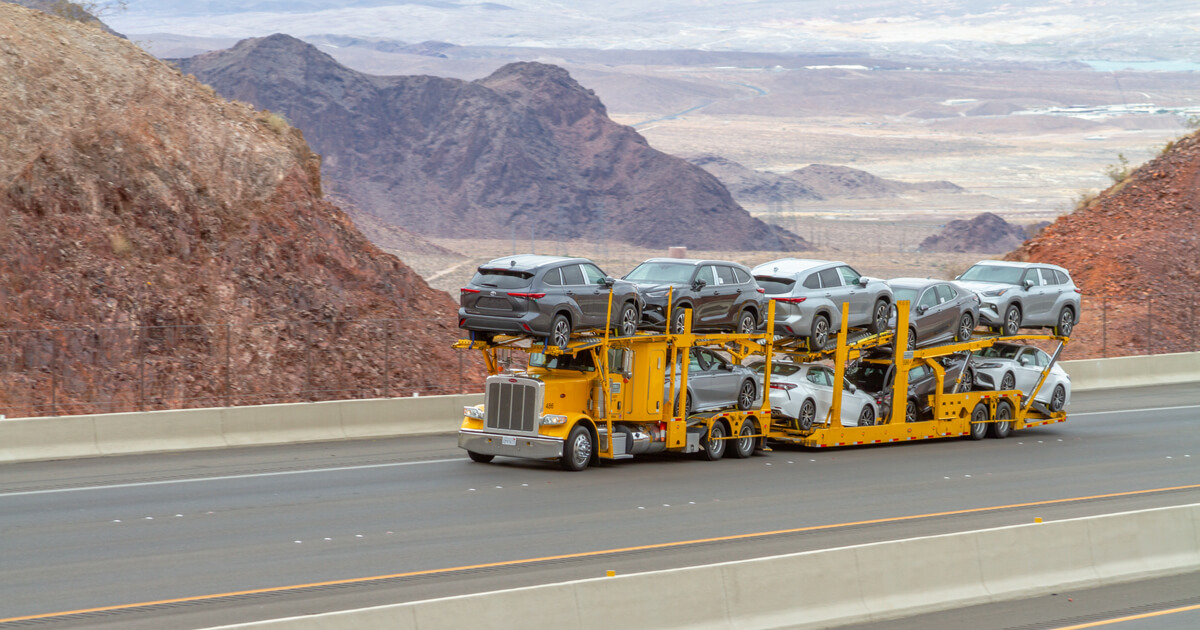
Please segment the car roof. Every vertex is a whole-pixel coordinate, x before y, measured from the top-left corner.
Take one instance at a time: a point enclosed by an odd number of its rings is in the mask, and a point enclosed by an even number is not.
[[[479,269],[501,269],[521,271],[533,271],[554,264],[573,262],[577,263],[592,262],[584,258],[579,258],[525,254],[520,254],[494,259],[480,266]]]
[[[788,258],[784,258],[764,263],[754,267],[753,272],[757,275],[765,274],[776,275],[793,275],[811,271],[822,267],[847,265],[843,262],[823,260]]]
[[[977,265],[983,265],[1003,267],[1010,267],[1026,269],[1036,266],[1041,267],[1047,267],[1066,272],[1068,271],[1063,267],[1049,263],[1028,261],[1029,262],[1017,261],[991,260],[983,260],[974,264]]]
[[[904,277],[886,280],[886,284],[891,287],[901,287],[918,289],[937,284],[949,283],[948,281],[928,278],[919,278]]]
[[[738,267],[748,271],[749,268],[739,263],[723,260],[699,259],[688,259],[662,257],[658,258],[652,258],[644,261],[640,264],[651,263],[675,263],[696,266],[708,264],[723,264]]]

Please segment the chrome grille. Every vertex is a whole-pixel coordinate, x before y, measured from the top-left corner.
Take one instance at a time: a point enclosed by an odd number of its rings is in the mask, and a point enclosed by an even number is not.
[[[517,432],[536,433],[541,404],[540,396],[542,384],[538,381],[501,376],[487,378],[485,406],[485,427],[492,430]]]

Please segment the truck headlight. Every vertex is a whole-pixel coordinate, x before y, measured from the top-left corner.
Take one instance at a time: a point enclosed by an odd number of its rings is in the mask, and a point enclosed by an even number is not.
[[[478,407],[474,406],[465,406],[463,410],[465,417],[481,420],[485,418],[484,411]]]
[[[552,414],[547,414],[540,417],[540,425],[561,425],[566,424],[568,418],[564,415]]]

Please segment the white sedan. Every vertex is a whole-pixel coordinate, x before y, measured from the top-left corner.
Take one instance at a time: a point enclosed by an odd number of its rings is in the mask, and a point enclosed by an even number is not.
[[[781,362],[775,362],[772,367],[770,387],[770,400],[773,416],[789,418],[798,429],[808,431],[815,424],[825,424],[832,406],[834,375],[832,368],[824,365],[812,363],[801,364]],[[844,380],[841,407],[841,426],[870,426],[876,424],[877,411],[874,399]],[[760,375],[763,371],[763,364],[755,368]]]
[[[988,390],[1019,390],[1027,397],[1033,390],[1050,360],[1050,355],[1035,347],[1016,344],[998,343],[990,347],[977,350],[971,360],[974,377],[974,388]],[[1070,377],[1059,364],[1055,363],[1037,394],[1035,400],[1044,404],[1053,412],[1061,411],[1069,404],[1071,391]]]

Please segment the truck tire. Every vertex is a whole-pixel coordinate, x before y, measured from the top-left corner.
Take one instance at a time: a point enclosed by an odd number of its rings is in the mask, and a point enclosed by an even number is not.
[[[725,438],[728,434],[726,426],[723,422],[718,421],[712,425],[708,435],[704,436],[703,443],[704,450],[703,453],[704,458],[710,461],[715,461],[719,460],[723,457],[727,445],[727,441],[719,438]]]
[[[997,439],[1004,439],[1011,433],[1012,427],[1013,409],[1011,404],[1007,401],[1002,401],[997,405],[996,418],[996,422],[990,426],[990,436]]]
[[[581,471],[587,468],[592,459],[595,449],[591,434],[584,425],[578,424],[572,428],[563,447],[563,454],[559,462],[562,469],[568,471]]]
[[[730,454],[735,458],[742,459],[752,456],[756,449],[756,443],[759,438],[749,437],[758,432],[753,422],[747,419],[741,426],[738,433],[738,439],[734,441],[734,447]]]
[[[494,459],[494,455],[487,455],[471,451],[468,451],[468,455],[470,459],[474,462],[481,463],[489,463]]]
[[[970,421],[969,437],[973,440],[982,440],[988,433],[988,427],[989,411],[987,403],[980,401],[974,408],[971,414]]]

